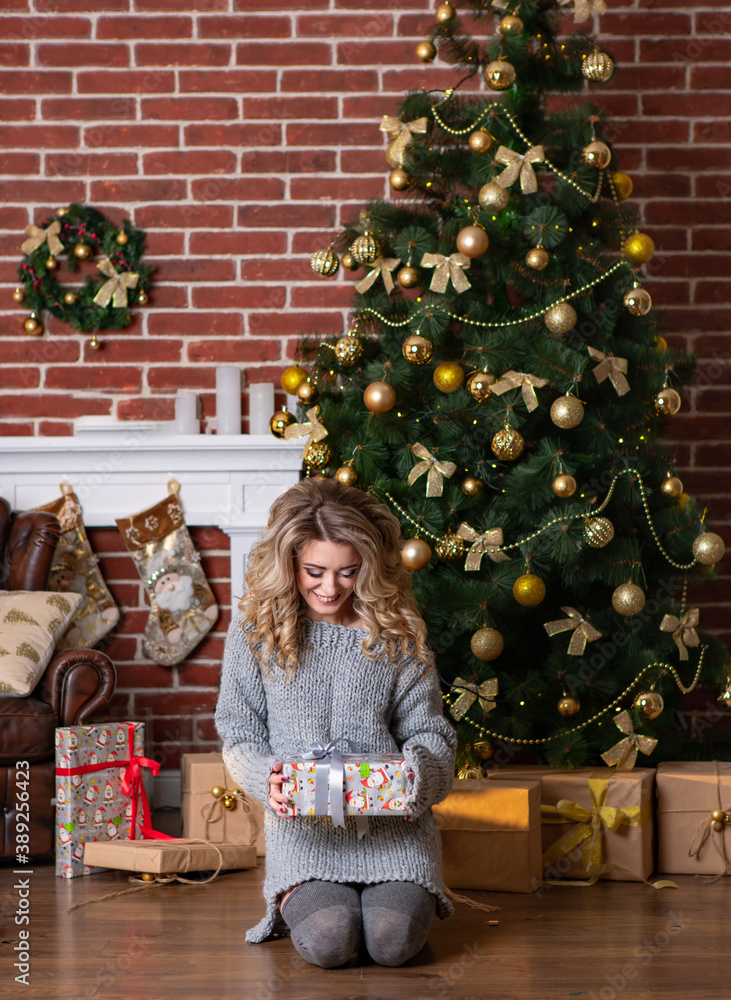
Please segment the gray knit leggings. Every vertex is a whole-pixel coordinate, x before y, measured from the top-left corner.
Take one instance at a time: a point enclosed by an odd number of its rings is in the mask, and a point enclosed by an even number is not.
[[[293,891],[282,907],[282,917],[290,930],[294,947],[308,963],[326,968],[341,966],[364,944],[369,956],[379,964],[393,967],[401,965],[424,947],[435,910],[435,897],[421,886],[411,882],[388,882],[365,886],[314,880],[302,884]]]

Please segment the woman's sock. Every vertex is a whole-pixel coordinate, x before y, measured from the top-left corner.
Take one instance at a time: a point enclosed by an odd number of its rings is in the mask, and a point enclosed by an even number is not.
[[[365,886],[361,893],[363,931],[366,947],[372,958],[379,964],[392,967],[399,966],[418,952],[424,946],[435,911],[435,900],[432,894],[422,887],[414,883],[397,881]]]
[[[315,880],[301,884],[285,902],[281,911],[283,920],[290,929],[293,944],[297,951],[308,963],[325,968],[332,968],[345,964],[362,942],[362,923],[359,891],[351,885]]]

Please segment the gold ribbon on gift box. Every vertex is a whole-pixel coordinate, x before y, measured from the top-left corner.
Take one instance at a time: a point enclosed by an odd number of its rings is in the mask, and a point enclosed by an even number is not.
[[[61,224],[57,219],[45,230],[44,230],[32,224],[25,225],[25,234],[28,238],[21,244],[21,251],[28,256],[41,246],[47,240],[50,254],[57,256],[63,252],[64,247],[58,236],[61,230]]]
[[[509,556],[500,549],[503,544],[503,533],[502,528],[497,527],[481,533],[476,532],[468,523],[462,522],[458,528],[456,533],[465,540],[472,543],[467,553],[465,564],[465,571],[476,571],[480,569],[483,556],[487,554],[491,560],[497,563],[509,560]]]
[[[320,422],[320,415],[319,406],[315,406],[306,412],[307,422],[291,424],[285,429],[284,436],[286,440],[290,440],[307,435],[309,436],[304,449],[303,454],[312,443],[317,442],[321,440],[328,435],[328,431],[324,425]]]
[[[407,482],[410,486],[423,474],[427,473],[427,480],[426,497],[437,497],[442,495],[444,477],[449,478],[453,475],[457,467],[455,463],[438,461],[422,444],[418,442],[410,446],[413,454],[422,460],[410,471]]]
[[[110,259],[106,256],[98,263],[97,267],[109,280],[103,284],[93,299],[94,303],[103,308],[111,302],[115,308],[126,308],[128,304],[128,289],[135,289],[139,280],[139,274],[131,271],[117,272]]]
[[[380,257],[371,265],[372,269],[368,274],[355,285],[356,290],[361,294],[368,290],[374,283],[380,274],[381,275],[387,292],[390,294],[394,287],[394,281],[391,273],[402,261],[398,258],[386,258]]]
[[[532,164],[545,161],[545,153],[542,145],[538,145],[529,148],[523,155],[507,147],[500,146],[495,155],[494,162],[498,164],[505,165],[506,169],[495,179],[495,184],[507,190],[519,176],[522,194],[533,193],[537,191],[537,181]]]
[[[379,129],[389,134],[393,139],[390,149],[392,158],[403,168],[406,150],[413,138],[414,134],[427,132],[428,122],[426,117],[419,118],[405,123],[396,118],[384,114]]]
[[[631,389],[625,376],[628,369],[628,363],[626,359],[607,354],[588,345],[587,350],[591,358],[599,363],[593,370],[596,380],[600,383],[609,378],[618,395],[622,396]]]
[[[694,648],[699,645],[699,638],[695,630],[699,623],[699,608],[692,608],[685,612],[680,618],[667,614],[663,618],[659,627],[661,631],[671,632],[679,651],[679,659],[684,660],[689,660],[687,645]]]
[[[421,267],[436,268],[429,287],[433,291],[444,294],[451,279],[454,288],[461,293],[470,288],[471,284],[463,272],[469,268],[471,263],[470,259],[461,253],[454,253],[448,257],[442,254],[426,253],[421,258]]]
[[[497,382],[490,386],[490,393],[499,395],[511,389],[520,387],[527,410],[531,412],[537,408],[538,404],[535,388],[547,385],[547,380],[530,374],[513,371],[508,371],[503,374]]]

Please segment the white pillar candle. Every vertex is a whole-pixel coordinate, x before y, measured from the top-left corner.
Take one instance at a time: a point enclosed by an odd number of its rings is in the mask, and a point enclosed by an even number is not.
[[[275,411],[274,396],[274,383],[255,383],[249,386],[249,434],[269,434],[269,422]]]
[[[216,372],[216,431],[218,435],[239,435],[241,431],[241,418],[242,414],[241,397],[241,370],[234,367],[217,367]]]
[[[198,398],[196,394],[192,392],[179,392],[175,400],[175,432],[178,434],[197,434],[201,431],[198,416]]]
[[[286,407],[289,411],[291,413],[296,416],[297,414],[297,408],[300,403],[298,396],[292,394],[286,393]]]

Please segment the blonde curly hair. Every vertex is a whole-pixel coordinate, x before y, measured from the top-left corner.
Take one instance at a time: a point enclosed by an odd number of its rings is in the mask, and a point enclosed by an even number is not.
[[[426,645],[427,630],[411,591],[411,575],[401,562],[401,528],[395,516],[373,496],[330,479],[309,479],[297,483],[273,503],[266,530],[247,558],[246,591],[238,606],[244,616],[241,623],[253,655],[263,666],[271,659],[288,674],[295,671],[308,617],[296,583],[297,560],[307,545],[316,540],[352,545],[362,560],[353,592],[353,610],[366,624],[369,632],[362,644],[364,654],[372,660],[415,655],[424,666],[433,667],[433,655]]]

